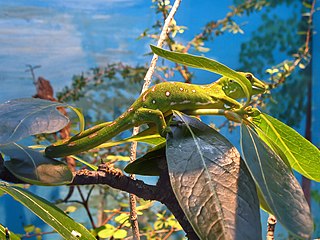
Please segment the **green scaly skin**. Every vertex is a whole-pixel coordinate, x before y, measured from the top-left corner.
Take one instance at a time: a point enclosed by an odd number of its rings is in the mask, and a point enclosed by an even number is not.
[[[222,77],[217,81],[207,85],[197,85],[178,82],[166,82],[158,84],[149,89],[145,92],[120,116],[112,122],[108,124],[103,123],[86,130],[71,138],[62,144],[52,145],[46,148],[45,152],[46,156],[54,158],[66,156],[79,153],[96,147],[104,143],[120,133],[135,126],[139,126],[146,123],[151,124],[155,124],[160,135],[165,136],[169,129],[165,121],[165,116],[170,115],[172,110],[184,111],[200,109],[239,109],[243,106],[234,99],[244,98],[245,95],[238,83],[226,77]],[[253,94],[263,93],[265,90],[265,84],[252,76],[252,74],[246,73],[241,73],[249,79],[252,84]]]

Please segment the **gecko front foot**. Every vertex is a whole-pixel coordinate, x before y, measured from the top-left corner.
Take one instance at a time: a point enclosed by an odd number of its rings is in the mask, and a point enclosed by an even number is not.
[[[168,126],[165,127],[165,129],[164,127],[160,133],[160,136],[164,138],[166,138],[167,134],[172,134],[172,131],[170,127]]]

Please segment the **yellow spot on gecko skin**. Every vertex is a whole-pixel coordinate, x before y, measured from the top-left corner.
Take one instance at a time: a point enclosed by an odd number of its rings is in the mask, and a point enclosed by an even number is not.
[[[75,142],[71,142],[66,146],[71,147],[76,146],[76,143]]]
[[[130,112],[134,110],[134,109],[135,108],[131,107],[126,111]]]
[[[183,91],[183,88],[182,87],[178,88],[181,90],[179,91]]]
[[[152,92],[154,92],[156,88],[156,85],[152,87]]]
[[[122,115],[119,117],[120,119],[124,118],[124,115]]]
[[[88,136],[89,139],[96,137],[98,134],[98,133],[94,133]]]
[[[166,91],[165,94],[168,98],[169,97],[171,93],[168,91]]]
[[[195,93],[197,91],[193,89],[192,92]]]
[[[154,100],[152,100],[152,103],[155,104],[157,102]]]

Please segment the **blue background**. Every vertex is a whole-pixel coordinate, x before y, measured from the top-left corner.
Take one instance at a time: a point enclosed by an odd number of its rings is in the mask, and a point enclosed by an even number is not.
[[[0,0],[0,102],[15,98],[29,97],[35,94],[35,90],[30,73],[26,71],[26,64],[41,65],[41,68],[35,70],[36,76],[43,76],[51,81],[55,91],[62,90],[64,86],[70,84],[73,75],[88,71],[91,67],[104,66],[109,63],[121,61],[134,66],[141,64],[149,63],[151,57],[143,54],[150,52],[149,43],[155,43],[148,39],[137,40],[137,38],[146,28],[150,28],[157,18],[151,8],[151,1],[139,0],[77,0],[54,0],[50,1],[32,0],[20,0],[12,1]],[[178,35],[177,40],[184,42],[194,37],[208,21],[223,18],[228,11],[228,7],[234,3],[230,0],[202,0],[200,4],[190,0],[183,0],[176,16],[177,24],[189,27],[182,36]],[[247,17],[238,18],[238,23],[245,23],[242,27],[246,34],[226,34],[206,44],[212,50],[204,55],[208,57],[218,60],[235,69],[239,68],[239,56],[241,43],[250,40],[250,33],[256,29],[261,22],[259,13],[255,13]],[[20,204],[14,201],[8,196],[0,197],[0,222],[16,232],[23,232],[22,226],[26,224],[33,224],[46,228],[41,221]],[[316,33],[313,39],[313,80],[314,84],[313,105],[313,139],[316,144],[320,142],[319,134],[320,130],[319,115],[320,98],[318,93],[320,88],[319,37]],[[54,188],[32,187],[33,192],[47,199],[57,199],[60,195],[65,195],[66,188]],[[212,81],[213,75],[202,71],[198,71],[194,83],[207,83]],[[282,6],[272,11],[284,18],[292,13],[293,9]],[[315,13],[315,31],[319,30],[320,17]],[[231,139],[236,145],[238,141],[238,134],[232,134]],[[318,206],[314,205],[312,209],[315,214],[318,210]],[[278,224],[276,232],[281,233],[282,229]],[[283,60],[280,55],[275,64]],[[266,223],[262,222],[264,228]],[[317,187],[314,183],[312,187]]]

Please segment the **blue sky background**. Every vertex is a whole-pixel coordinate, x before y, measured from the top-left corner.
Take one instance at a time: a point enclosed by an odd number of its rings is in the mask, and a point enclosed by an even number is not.
[[[70,84],[73,75],[88,71],[91,67],[104,66],[109,63],[121,61],[128,64],[134,65],[149,63],[151,57],[143,55],[149,51],[150,40],[137,40],[138,36],[156,20],[150,1],[142,0],[55,0],[48,1],[40,0],[18,0],[12,1],[0,0],[0,102],[15,98],[29,97],[35,94],[35,89],[29,72],[25,72],[26,64],[41,65],[41,68],[35,70],[36,76],[43,76],[50,80],[55,90],[60,90],[66,85]],[[232,5],[232,0],[202,0],[200,5],[191,0],[183,0],[176,17],[178,24],[190,27],[182,37],[178,36],[178,40],[185,41],[191,39],[208,21],[223,18],[229,10],[228,6]],[[250,40],[250,34],[261,22],[259,14],[253,14],[248,17],[239,18],[239,23],[244,23],[243,28],[246,34],[226,34],[207,44],[212,50],[205,55],[222,62],[235,69],[239,68],[239,61],[240,43]],[[22,224],[38,223],[35,216],[23,213],[29,212],[19,204],[11,201],[9,197],[0,198],[0,212],[5,214],[0,214],[0,223],[6,224],[22,231]],[[319,57],[315,56],[313,63],[315,80],[314,95],[314,133],[320,133],[319,112],[320,98],[318,92],[320,88],[319,83]],[[211,82],[214,75],[204,72],[197,72],[196,83]],[[41,188],[31,188],[42,196],[48,198],[59,195],[56,190],[45,191]],[[285,7],[275,10],[284,17],[289,16],[290,12]],[[317,34],[314,38],[315,55],[320,50],[318,45],[319,39]],[[314,142],[320,142],[319,134],[314,134]],[[318,28],[320,19],[316,13],[315,21]],[[11,209],[16,209],[19,215],[10,214]],[[232,141],[237,143],[238,137],[233,136]]]

